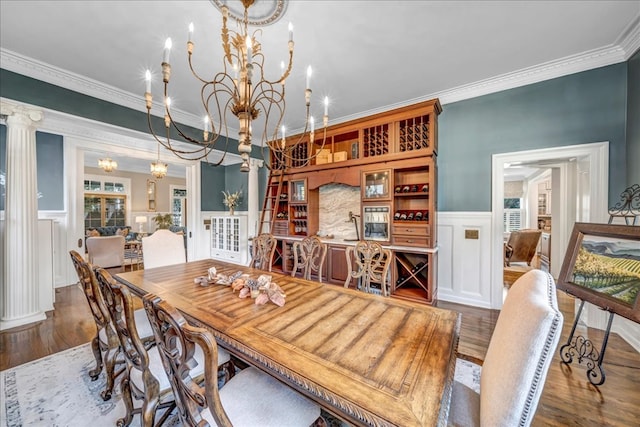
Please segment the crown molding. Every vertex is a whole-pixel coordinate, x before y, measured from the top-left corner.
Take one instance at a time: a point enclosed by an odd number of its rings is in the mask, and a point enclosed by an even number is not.
[[[375,114],[433,99],[438,98],[443,105],[532,84],[547,80],[619,63],[626,61],[640,49],[640,13],[623,31],[614,44],[529,67],[476,82],[446,90],[429,94],[408,100],[384,106],[330,121],[331,125],[365,117]]]
[[[42,62],[6,49],[0,48],[0,62],[4,69],[73,91],[145,113],[147,112],[143,96],[127,92],[117,88],[89,78]],[[172,117],[179,122],[199,129],[202,124],[201,118],[176,108],[172,112]],[[163,111],[164,107],[161,103],[153,102],[152,111]]]
[[[149,134],[93,120],[0,97],[0,104],[5,108],[9,107],[35,109],[42,112],[43,118],[37,125],[37,130],[54,134],[73,139],[75,144],[88,151],[103,153],[109,153],[110,155],[155,161],[157,157],[157,141]],[[181,172],[170,171],[169,176],[184,177],[184,167],[191,165],[193,161],[181,159],[168,153],[164,149],[161,160],[180,167]],[[237,164],[241,161],[239,155],[227,152],[223,165]],[[215,152],[212,156],[211,161],[216,161],[223,153]],[[176,142],[177,148],[188,148],[182,143]]]
[[[626,61],[640,48],[640,15],[639,13],[623,31],[614,44],[514,71],[480,81],[369,110],[330,121],[331,125],[356,119],[435,98],[439,98],[442,105],[523,86]],[[19,54],[0,47],[0,61],[2,68],[71,90],[146,113],[146,108],[141,96],[132,94],[102,83]],[[201,126],[201,117],[176,109],[171,112],[177,121],[196,128]],[[154,102],[153,110],[162,111],[162,105]]]
[[[634,54],[640,50],[640,12],[633,21],[627,26],[618,39],[615,44],[621,46],[625,53],[625,60],[630,59]]]

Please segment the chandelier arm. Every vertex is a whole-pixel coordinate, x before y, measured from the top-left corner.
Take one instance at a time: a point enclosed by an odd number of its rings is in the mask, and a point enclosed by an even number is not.
[[[216,137],[210,141],[215,142],[219,135],[219,132],[216,132],[215,123],[209,109],[209,105],[213,97],[215,99],[217,108],[218,116],[218,123],[221,124],[223,119],[222,114],[223,109],[220,108],[220,104],[218,95],[220,91],[215,88],[215,83],[210,82],[202,86],[201,93],[201,101],[208,117],[212,128],[212,132]],[[226,91],[230,98],[230,100],[234,98],[230,88],[225,84],[221,84]],[[205,92],[208,86],[212,86],[211,91],[205,98]],[[228,102],[226,103],[224,111],[228,108]]]
[[[170,126],[174,128],[178,133],[181,137],[187,141],[197,145],[201,147],[200,149],[192,151],[195,153],[205,150],[209,149],[213,149],[215,146],[215,140],[213,144],[198,140],[186,135],[178,125],[176,121],[174,121],[171,115],[170,109],[165,105],[165,113],[169,121],[169,126],[167,126],[167,133]],[[167,97],[168,89],[167,85],[169,84],[165,83],[165,100]],[[166,139],[170,142],[169,132]],[[177,151],[183,153],[187,153],[190,151]],[[170,150],[176,152],[175,148]]]
[[[151,136],[161,145],[166,149],[172,152],[179,158],[185,160],[199,160],[205,157],[208,153],[201,156],[196,153],[203,152],[207,149],[207,146],[196,149],[198,150],[188,151],[179,149],[172,145],[170,138],[165,141],[158,137],[158,136],[152,126],[151,115],[149,111],[147,115],[148,122],[148,126],[150,130]],[[198,155],[198,157],[193,157],[194,155]],[[212,146],[209,151],[214,148]]]
[[[188,62],[189,68],[192,73],[193,76],[197,79],[203,83],[208,83],[208,81],[200,77],[200,76],[195,70],[192,63],[192,52],[189,52],[188,55]]]

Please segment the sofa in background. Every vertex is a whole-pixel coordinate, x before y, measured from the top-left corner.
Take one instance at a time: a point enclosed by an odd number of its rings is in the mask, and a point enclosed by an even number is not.
[[[135,240],[137,233],[132,232],[131,226],[105,226],[103,227],[89,227],[85,229],[85,236],[90,237],[111,236],[119,234],[123,235],[126,241]],[[122,233],[126,232],[126,234]]]

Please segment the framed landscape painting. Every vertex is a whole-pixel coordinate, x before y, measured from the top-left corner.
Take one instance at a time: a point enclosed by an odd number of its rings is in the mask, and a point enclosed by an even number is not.
[[[557,284],[557,288],[611,312],[640,323],[640,226],[575,223]]]

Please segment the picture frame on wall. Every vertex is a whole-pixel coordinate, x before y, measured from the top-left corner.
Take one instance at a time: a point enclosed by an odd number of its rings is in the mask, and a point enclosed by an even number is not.
[[[557,288],[580,299],[631,320],[640,323],[640,227],[621,225],[582,223],[575,223],[557,283]]]

